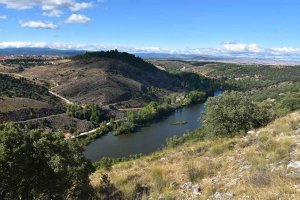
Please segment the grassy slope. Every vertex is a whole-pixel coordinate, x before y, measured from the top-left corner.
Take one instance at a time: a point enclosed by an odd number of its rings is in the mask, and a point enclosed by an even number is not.
[[[300,160],[300,112],[295,112],[277,120],[265,127],[258,130],[250,131],[245,137],[240,137],[221,139],[214,141],[201,141],[188,143],[173,149],[167,149],[142,158],[137,160],[121,163],[114,166],[111,172],[108,173],[112,180],[112,182],[130,198],[136,184],[139,183],[145,186],[151,187],[151,195],[155,200],[161,193],[167,199],[187,199],[188,196],[197,199],[240,199],[300,199],[300,188],[299,179],[297,180],[297,172],[287,166],[292,161]],[[93,186],[98,186],[102,171],[97,171],[91,178]],[[192,182],[193,188],[190,189],[184,188],[184,183]],[[194,190],[201,190],[201,196],[195,196]]]

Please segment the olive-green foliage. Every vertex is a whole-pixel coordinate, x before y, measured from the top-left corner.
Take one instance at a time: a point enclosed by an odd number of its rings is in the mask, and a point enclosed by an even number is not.
[[[196,130],[191,132],[187,132],[182,135],[184,136],[173,136],[166,139],[166,147],[174,147],[178,146],[187,142],[201,140],[205,139],[206,135],[205,130],[202,128],[200,128]]]
[[[295,81],[300,81],[300,66],[286,66],[282,67],[278,66],[258,65],[247,65],[229,64],[221,63],[217,65],[211,73],[209,73],[209,76],[221,78],[231,79],[238,78],[254,78],[263,80],[267,80],[276,82]]]
[[[108,58],[117,59],[129,64],[134,67],[139,67],[145,70],[158,70],[155,66],[149,63],[144,61],[142,58],[138,57],[135,56],[135,55],[124,52],[120,52],[117,50],[110,50],[112,51],[107,51],[91,52],[87,52],[84,54],[73,57],[74,60],[88,59],[98,57],[104,58]]]
[[[274,100],[274,104],[273,106],[276,112],[277,117],[278,116],[282,116],[286,115],[286,114],[297,110],[300,109],[300,83],[296,83],[282,87],[276,88],[272,88],[268,89],[255,93],[251,95],[254,101],[260,102],[268,99],[272,99]]]
[[[245,65],[222,63],[218,63],[208,75],[217,79],[222,80],[223,86],[226,89],[245,91],[249,90],[258,89],[263,89],[269,86],[275,85],[284,82],[300,82],[300,66],[279,66],[257,65]]]
[[[249,97],[242,93],[234,92],[226,92],[220,96],[212,98],[209,98],[206,104],[206,111],[204,117],[203,123],[207,133],[212,136],[232,136],[241,132],[247,133],[248,130],[264,125],[271,120],[273,116],[271,108],[262,106],[260,107],[252,101]]]
[[[181,72],[183,73],[175,74],[175,75],[179,80],[181,85],[185,88],[190,91],[196,90],[200,91],[204,91],[209,94],[212,94],[215,89],[219,88],[220,84],[220,82],[216,80],[208,78],[204,76],[193,73],[187,72]]]
[[[84,120],[93,121],[91,122],[100,123],[101,121],[101,112],[102,110],[100,106],[95,104],[89,104],[83,107],[77,104],[72,104],[67,107],[67,113],[69,116]]]
[[[188,93],[182,103],[184,105],[189,105],[199,102],[204,102],[206,98],[206,94],[204,92],[198,91],[192,91]]]
[[[115,135],[120,135],[133,132],[135,130],[136,126],[135,124],[129,121],[120,121],[113,124],[113,129],[112,134]]]
[[[89,184],[89,175],[93,172],[93,168],[90,162],[86,160],[83,154],[83,149],[76,143],[72,140],[65,140],[62,135],[58,133],[47,133],[36,130],[24,130],[15,125],[9,124],[1,124],[0,130],[0,199],[77,199],[88,199],[91,191]]]
[[[101,122],[99,126],[96,130],[96,132],[89,134],[84,137],[79,139],[80,144],[83,144],[81,145],[86,146],[90,143],[96,139],[109,133],[110,132],[110,128],[106,125],[107,123],[108,122],[105,121]]]
[[[137,154],[135,155],[131,155],[128,157],[115,158],[105,157],[102,158],[98,161],[93,163],[93,165],[97,170],[101,170],[103,169],[108,171],[112,169],[112,166],[118,163],[127,161],[139,159],[141,156],[142,158],[142,154]]]

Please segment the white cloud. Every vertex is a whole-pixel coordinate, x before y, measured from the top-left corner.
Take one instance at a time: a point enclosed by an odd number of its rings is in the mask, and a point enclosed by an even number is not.
[[[83,2],[81,3],[74,3],[71,7],[70,5],[70,10],[73,11],[78,11],[84,9],[90,8],[94,5],[90,2]]]
[[[0,42],[0,48],[19,48],[23,47],[42,48],[49,48],[65,50],[82,50],[91,51],[104,50],[117,49],[123,51],[134,53],[158,53],[181,54],[206,55],[207,56],[226,56],[240,58],[242,57],[255,58],[280,59],[285,60],[295,60],[300,61],[300,48],[285,47],[271,48],[267,48],[259,47],[259,52],[256,47],[260,45],[242,44],[235,44],[235,46],[228,46],[228,43],[224,43],[221,47],[217,48],[205,48],[193,49],[175,50],[158,47],[139,47],[117,46],[106,46],[98,44],[75,44],[57,43],[35,42]]]
[[[4,20],[8,18],[7,17],[6,15],[2,15],[1,17],[0,15],[0,20]]]
[[[34,7],[36,6],[40,7],[44,10],[58,10],[58,9],[63,7],[67,7],[72,10],[72,9],[76,8],[78,10],[88,8],[92,5],[88,2],[84,2],[78,3],[77,0],[0,0],[0,4],[2,4],[6,6],[8,8],[21,10],[25,9],[29,9]]]
[[[91,19],[88,17],[84,15],[78,14],[73,14],[64,22],[67,23],[79,23],[83,24],[81,23],[86,23],[90,21]]]
[[[54,29],[58,28],[58,26],[50,22],[35,21],[31,21],[23,22],[21,21],[19,22],[21,27],[31,28],[40,29]]]
[[[225,42],[223,46],[224,50],[228,51],[237,52],[247,52],[258,53],[262,51],[262,49],[258,46],[260,45],[254,44],[249,44],[239,43],[229,42]]]
[[[272,53],[279,54],[283,54],[281,53],[288,54],[293,54],[297,53],[300,54],[300,48],[283,47],[282,47],[280,48],[274,48],[270,49],[274,52]]]
[[[64,13],[60,10],[50,10],[52,11],[43,12],[42,16],[43,14],[43,16],[54,17],[59,17]]]

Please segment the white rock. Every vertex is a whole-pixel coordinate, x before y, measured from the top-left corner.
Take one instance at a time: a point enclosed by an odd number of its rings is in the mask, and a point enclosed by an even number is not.
[[[216,199],[225,200],[229,199],[233,199],[233,195],[234,196],[232,193],[228,192],[224,193],[220,192],[217,192],[212,196]]]
[[[287,165],[287,169],[292,170],[299,171],[300,173],[300,161],[289,161],[291,162]]]
[[[201,188],[197,185],[199,184],[193,186],[193,195],[196,196],[200,196],[201,194]]]
[[[188,183],[184,183],[181,187],[183,189],[192,189],[193,185],[192,182],[186,182]]]
[[[163,194],[160,194],[158,198],[158,200],[165,200],[165,198]]]

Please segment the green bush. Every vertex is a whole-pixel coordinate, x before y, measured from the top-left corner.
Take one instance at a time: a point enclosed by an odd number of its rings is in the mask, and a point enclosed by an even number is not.
[[[93,172],[93,168],[90,162],[86,160],[83,154],[83,149],[77,143],[72,140],[64,140],[62,133],[45,133],[38,130],[32,130],[22,129],[16,125],[8,124],[1,124],[0,129],[0,199],[86,199],[92,192],[89,183],[89,175]]]
[[[259,127],[269,122],[273,118],[271,108],[263,106],[264,105],[259,106],[252,101],[250,97],[242,93],[236,92],[226,92],[222,95],[217,97],[209,98],[205,105],[206,105],[206,111],[203,118],[203,122],[206,133],[213,137],[220,136],[231,136],[242,133],[246,133],[250,129]]]

